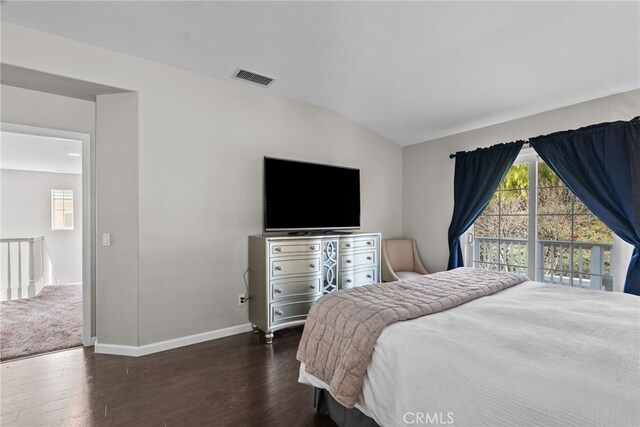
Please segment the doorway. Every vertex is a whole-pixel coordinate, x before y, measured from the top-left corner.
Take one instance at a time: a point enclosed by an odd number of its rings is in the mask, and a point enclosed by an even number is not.
[[[0,297],[3,307],[3,338],[2,361],[82,345],[93,346],[91,318],[92,301],[91,246],[90,138],[88,134],[14,124],[2,123],[0,145],[0,161],[2,210],[0,230],[1,245],[0,262]],[[13,340],[9,346],[4,342],[5,338]]]

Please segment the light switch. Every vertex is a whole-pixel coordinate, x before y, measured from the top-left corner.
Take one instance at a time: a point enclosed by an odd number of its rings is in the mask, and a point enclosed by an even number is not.
[[[103,237],[103,246],[110,246],[111,244],[111,238],[110,233],[104,233],[102,237]]]

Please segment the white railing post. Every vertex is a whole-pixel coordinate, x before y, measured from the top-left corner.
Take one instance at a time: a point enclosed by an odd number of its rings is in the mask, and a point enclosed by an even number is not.
[[[47,284],[45,280],[45,269],[49,267],[49,262],[47,262],[47,267],[45,267],[45,261],[49,261],[45,253],[44,238],[43,236],[38,236],[40,237],[33,238],[34,244],[33,248],[34,258],[34,271],[35,293],[36,295],[39,294],[43,287]]]
[[[480,261],[480,250],[479,241],[474,235],[473,246],[472,266],[476,268],[475,262],[476,260]]]
[[[567,270],[565,270],[569,272],[569,286],[573,286],[573,280],[574,282],[573,273],[573,264],[574,248],[574,244],[573,242],[569,244],[568,249],[569,253],[568,254],[568,263]]]
[[[29,247],[29,278],[28,293],[28,297],[31,298],[36,295],[35,278],[34,260],[33,239],[28,239]]]
[[[581,287],[583,286],[584,266],[584,254],[585,246],[581,244],[579,245],[578,246],[579,250],[578,261],[578,266],[579,286]]]
[[[23,294],[23,289],[22,285],[23,285],[22,263],[22,247],[21,242],[17,242],[18,248],[18,286],[17,290],[18,298],[22,298]]]
[[[555,271],[557,267],[556,254],[556,247],[554,244],[550,244],[549,247],[549,271],[551,282],[551,283],[555,283],[555,276],[554,278]]]
[[[12,294],[11,283],[12,285],[11,276],[11,242],[7,242],[7,300],[11,300],[12,298]]]
[[[40,244],[41,248],[40,252],[41,266],[40,270],[43,283],[42,286],[51,285],[51,277],[52,275],[50,271],[50,260],[47,261],[45,251],[45,242],[43,236]],[[45,268],[45,260],[47,263]],[[46,271],[46,276],[44,275]]]
[[[535,270],[535,280],[541,282],[544,280],[544,259],[543,255],[544,253],[543,246],[543,242],[537,240],[536,251],[536,258],[539,265],[537,269],[536,266],[532,266]]]
[[[560,284],[564,284],[563,276],[564,268],[564,246],[561,244],[558,245],[559,248],[558,253],[559,267],[557,272]]]
[[[590,277],[590,285],[591,289],[595,289],[599,290],[602,286],[603,262],[602,250],[602,246],[596,245],[591,247],[591,254]]]

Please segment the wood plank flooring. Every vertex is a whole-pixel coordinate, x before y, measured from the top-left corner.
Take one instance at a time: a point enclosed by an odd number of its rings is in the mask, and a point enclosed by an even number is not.
[[[277,334],[272,346],[264,345],[262,336],[246,333],[138,358],[96,354],[90,349],[76,349],[2,363],[0,367],[0,423],[3,427],[16,426],[253,426],[336,426],[329,418],[315,415],[313,409],[313,388],[297,383],[299,363],[294,358],[302,329],[293,329]]]

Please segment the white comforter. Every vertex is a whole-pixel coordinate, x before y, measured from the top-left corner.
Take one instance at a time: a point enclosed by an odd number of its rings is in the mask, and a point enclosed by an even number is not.
[[[424,425],[480,426],[609,426],[636,427],[640,425],[640,298],[624,294],[583,290],[531,282],[520,285],[443,312],[391,325],[379,337],[370,362],[362,392],[356,407],[383,426]],[[327,385],[307,374],[301,365],[300,382],[327,389]]]

